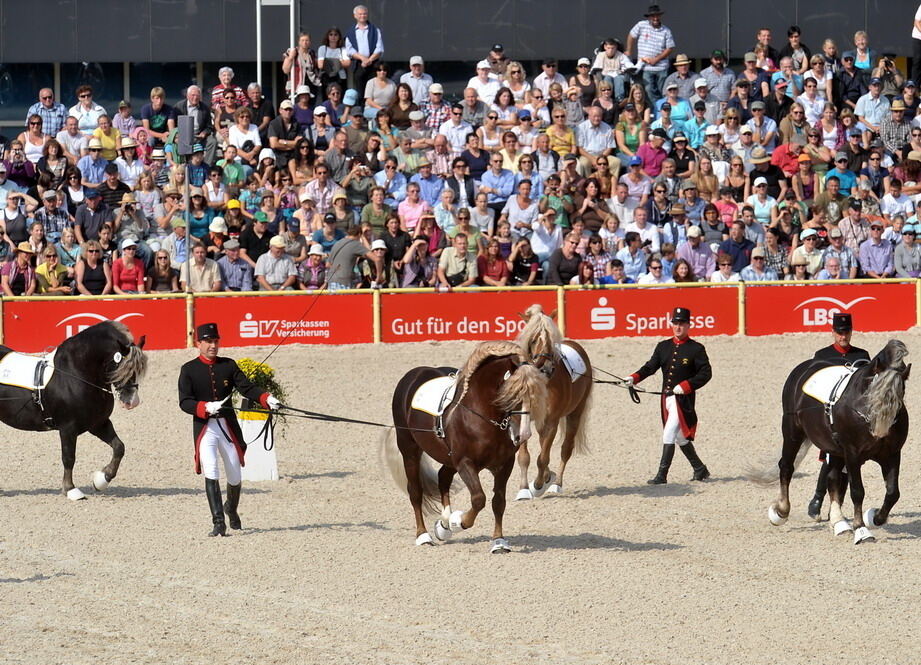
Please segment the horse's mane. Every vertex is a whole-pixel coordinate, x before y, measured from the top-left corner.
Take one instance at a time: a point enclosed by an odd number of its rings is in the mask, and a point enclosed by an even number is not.
[[[864,396],[866,401],[871,433],[874,437],[881,438],[887,435],[894,423],[903,404],[904,394],[903,372],[907,369],[903,359],[909,353],[905,344],[899,340],[893,339],[877,355],[873,362],[874,365],[878,359],[889,364],[875,376]]]
[[[465,396],[469,385],[469,378],[484,361],[491,357],[512,355],[524,362],[518,343],[507,341],[486,341],[478,344],[458,373],[458,383],[463,387],[458,402]]]
[[[142,379],[147,370],[147,358],[140,347],[135,345],[133,336],[128,326],[121,322],[108,320],[103,321],[84,330],[61,343],[60,348],[73,348],[72,352],[80,355],[80,350],[86,348],[85,345],[92,349],[100,349],[103,341],[110,340],[127,347],[128,351],[117,364],[113,362],[113,368],[107,373],[105,381],[119,386]]]
[[[527,309],[524,314],[527,324],[518,336],[516,340],[520,347],[523,354],[528,358],[533,358],[545,354],[553,358],[558,354],[554,346],[562,342],[562,335],[552,318],[544,313],[541,305],[535,304]]]

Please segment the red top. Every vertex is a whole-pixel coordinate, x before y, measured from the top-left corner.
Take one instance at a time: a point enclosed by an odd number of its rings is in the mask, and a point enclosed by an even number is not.
[[[142,291],[144,287],[144,268],[140,261],[135,260],[132,267],[128,268],[125,264],[123,259],[119,258],[114,261],[112,267],[112,275],[113,285],[125,291]]]
[[[485,284],[481,277],[487,276],[497,281],[509,276],[509,272],[506,261],[499,257],[490,265],[486,257],[481,254],[477,259],[477,268],[481,284]]]

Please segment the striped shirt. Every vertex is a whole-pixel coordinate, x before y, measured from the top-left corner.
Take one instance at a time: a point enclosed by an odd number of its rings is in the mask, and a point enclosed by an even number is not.
[[[663,25],[655,28],[647,19],[639,22],[631,29],[630,34],[637,42],[638,61],[645,57],[654,58],[667,49],[674,48],[675,44],[671,30]],[[667,71],[669,67],[669,58],[664,58],[653,65],[645,65],[645,71]]]

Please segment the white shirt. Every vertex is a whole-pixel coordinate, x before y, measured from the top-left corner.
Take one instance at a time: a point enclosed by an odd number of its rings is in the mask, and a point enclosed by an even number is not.
[[[532,87],[541,90],[545,99],[549,99],[549,88],[552,83],[558,83],[563,87],[564,91],[568,86],[565,78],[559,73],[555,74],[554,78],[551,79],[543,72],[534,79]]]
[[[492,105],[496,94],[502,85],[494,74],[489,74],[485,83],[477,76],[472,77],[468,82],[466,87],[475,89],[480,100],[488,105]]]
[[[658,277],[657,277],[650,272],[643,274],[637,281],[638,284],[663,284],[674,283],[673,277],[665,275],[665,271],[663,269]]]
[[[89,138],[78,131],[75,136],[70,135],[66,129],[59,131],[55,138],[64,148],[68,152],[78,157],[81,157],[81,151],[87,147]]]
[[[881,212],[885,215],[891,217],[895,215],[902,214],[907,218],[914,214],[914,206],[910,197],[904,194],[900,194],[899,198],[895,198],[891,193],[887,193],[880,201]]]
[[[648,240],[650,243],[649,248],[650,252],[654,254],[660,252],[660,235],[657,227],[647,222],[644,228],[640,229],[635,222],[629,223],[625,228],[626,232],[634,231],[639,234],[644,243]]]
[[[438,132],[446,137],[452,149],[456,153],[462,152],[465,148],[467,135],[474,132],[473,128],[468,122],[462,121],[455,125],[453,118],[446,121],[439,127]]]
[[[377,43],[373,54],[369,49],[369,40],[368,35],[370,30],[370,26],[362,27],[356,24],[355,31],[357,44],[351,44],[347,35],[345,36],[346,44],[346,56],[351,57],[357,53],[367,56],[373,55],[375,53],[383,53],[384,48],[383,43],[382,31],[378,30]]]
[[[561,228],[557,225],[554,225],[553,229],[550,233],[541,222],[537,221],[532,224],[533,233],[531,237],[531,243],[533,252],[541,257],[549,257],[554,251],[562,246],[563,237]]]
[[[913,26],[912,33],[912,38],[921,40],[921,31],[918,30],[918,28]],[[921,4],[919,6],[914,17],[914,21],[921,21]]]
[[[237,125],[230,126],[228,133],[228,143],[239,148],[248,140],[252,141],[254,145],[258,147],[262,145],[257,125],[251,124],[247,132],[241,131]]]
[[[413,102],[420,104],[428,100],[429,96],[429,88],[433,83],[433,79],[429,74],[425,73],[418,77],[413,76],[412,72],[407,72],[400,77],[400,82],[408,85],[413,90]]]

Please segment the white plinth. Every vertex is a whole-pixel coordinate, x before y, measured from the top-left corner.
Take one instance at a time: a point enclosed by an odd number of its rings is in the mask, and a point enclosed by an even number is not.
[[[244,481],[258,481],[279,480],[275,445],[272,428],[265,428],[267,416],[263,414],[243,411],[238,413],[238,417],[244,439],[247,443],[247,450],[245,458],[245,465],[242,470],[242,477]]]

